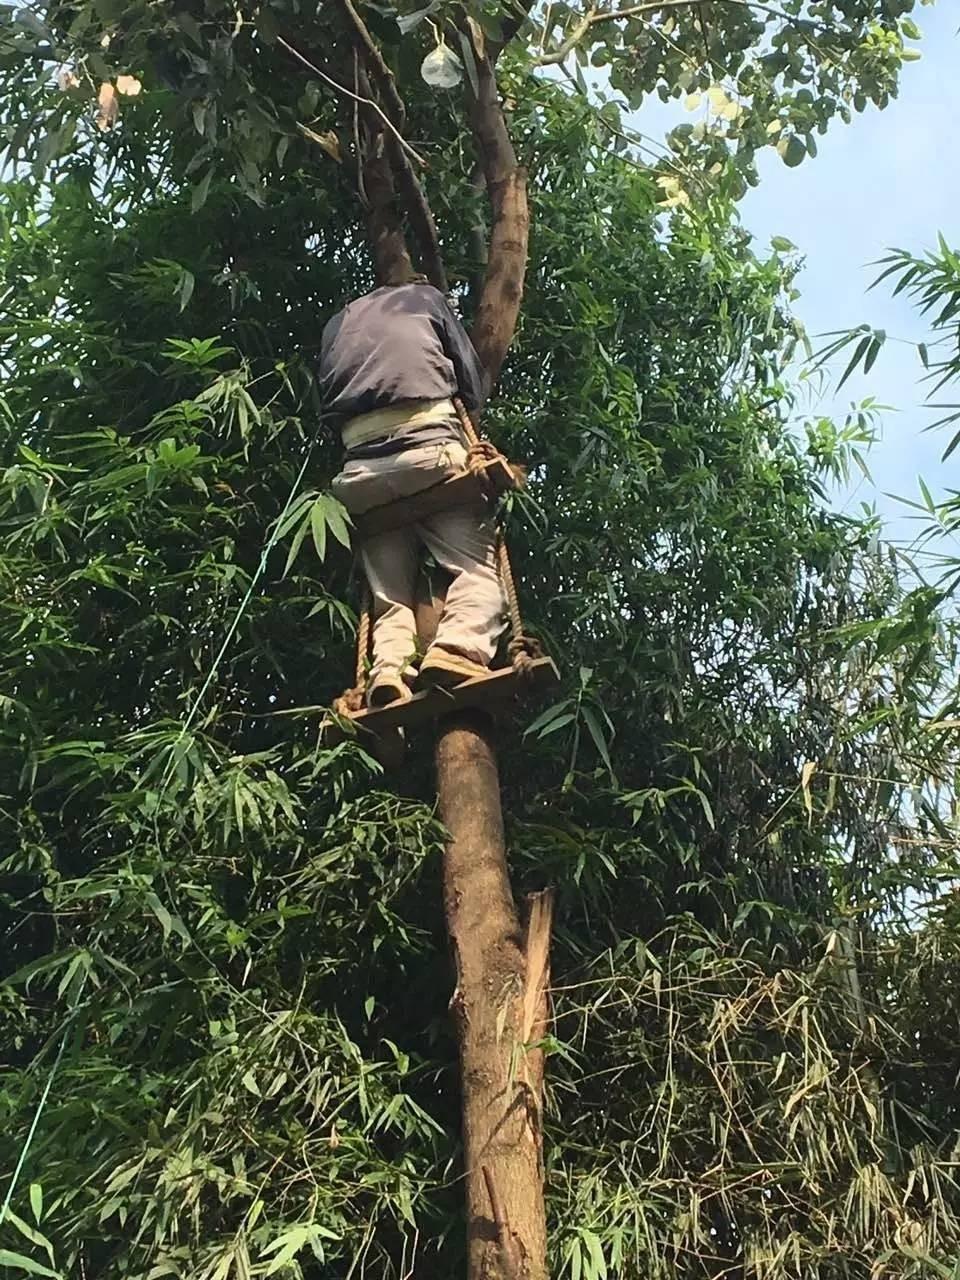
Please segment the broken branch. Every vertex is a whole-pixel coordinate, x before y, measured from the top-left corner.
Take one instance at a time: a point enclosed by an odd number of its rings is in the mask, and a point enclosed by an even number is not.
[[[544,1019],[553,907],[553,890],[545,890],[528,896],[529,912],[526,937],[525,954],[526,965],[524,983],[521,1035],[523,1042],[529,1044],[534,1038],[534,1032],[541,1029]]]

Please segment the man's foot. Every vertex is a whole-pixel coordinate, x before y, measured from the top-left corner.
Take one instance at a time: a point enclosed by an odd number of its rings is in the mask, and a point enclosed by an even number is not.
[[[367,704],[370,709],[379,709],[397,702],[408,701],[412,695],[408,685],[400,676],[385,673],[375,678],[367,692]]]
[[[451,688],[468,680],[488,675],[488,668],[463,657],[434,646],[427,653],[421,664],[420,671],[420,685],[430,687]]]

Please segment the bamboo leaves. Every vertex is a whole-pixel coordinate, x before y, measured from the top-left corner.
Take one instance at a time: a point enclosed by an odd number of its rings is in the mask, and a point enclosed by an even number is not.
[[[612,782],[616,784],[610,753],[610,744],[616,730],[602,704],[591,692],[591,684],[594,673],[591,668],[581,667],[579,671],[579,689],[576,695],[552,705],[540,714],[524,731],[525,736],[536,734],[541,740],[563,729],[571,730],[571,753],[566,785],[571,784],[578,756],[582,730],[586,730]]]
[[[263,1251],[265,1257],[274,1254],[264,1272],[264,1276],[270,1276],[287,1267],[291,1262],[303,1249],[308,1248],[319,1263],[326,1261],[322,1241],[339,1239],[335,1233],[315,1223],[293,1227],[269,1243]]]
[[[349,528],[352,522],[344,507],[331,494],[303,493],[292,505],[276,531],[277,538],[281,539],[293,532],[283,576],[288,574],[296,561],[304,541],[310,534],[318,558],[321,563],[326,559],[328,531],[340,545],[349,550],[351,545]]]
[[[25,1255],[5,1248],[0,1248],[0,1266],[11,1269],[16,1274],[50,1277],[54,1280],[62,1280],[61,1274]]]
[[[15,1251],[0,1248],[0,1266],[8,1267],[16,1273],[52,1277],[59,1280],[61,1273],[55,1269],[54,1247],[50,1240],[35,1227],[31,1227],[6,1204],[2,1224],[8,1223],[19,1233],[20,1237],[34,1247],[42,1250],[46,1255],[49,1265],[39,1263],[34,1258]],[[36,1203],[34,1188],[38,1185],[34,1183],[30,1190],[31,1203]]]

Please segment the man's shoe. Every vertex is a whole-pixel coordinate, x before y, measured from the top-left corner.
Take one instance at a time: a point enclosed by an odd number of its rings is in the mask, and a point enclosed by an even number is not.
[[[488,675],[488,668],[454,653],[435,647],[428,651],[421,664],[419,684],[428,687],[452,688],[468,680]]]
[[[396,702],[402,702],[409,701],[412,695],[408,685],[401,677],[390,674],[384,674],[377,677],[371,684],[367,693],[367,704],[370,709],[380,709]]]

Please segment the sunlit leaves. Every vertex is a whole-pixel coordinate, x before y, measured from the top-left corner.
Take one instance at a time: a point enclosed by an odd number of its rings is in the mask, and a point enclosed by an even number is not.
[[[579,688],[575,696],[553,704],[540,714],[525,730],[525,736],[534,734],[542,739],[561,730],[567,730],[566,735],[571,741],[571,753],[567,775],[567,785],[572,782],[583,734],[593,744],[613,784],[617,785],[610,754],[610,744],[615,734],[614,725],[599,699],[590,689],[594,671],[582,666],[579,671]]]
[[[263,1255],[270,1258],[269,1264],[264,1272],[264,1276],[270,1276],[285,1268],[303,1250],[308,1248],[319,1263],[325,1260],[323,1240],[337,1240],[337,1235],[316,1223],[311,1223],[306,1225],[294,1227],[284,1232],[264,1248]]]
[[[119,116],[119,105],[115,86],[108,81],[101,84],[98,96],[98,108],[96,118],[96,125],[102,131],[109,131],[116,123]]]
[[[903,41],[920,37],[917,26],[905,15],[914,4],[908,0],[895,12],[871,0],[859,0],[830,13],[829,21],[819,5],[798,2],[785,10],[747,4],[726,6],[712,14],[707,32],[695,6],[664,6],[661,10],[627,9],[623,20],[617,20],[618,6],[554,5],[534,9],[531,19],[531,60],[536,63],[560,61],[580,75],[580,64],[606,68],[613,89],[624,96],[632,109],[641,111],[645,96],[655,92],[661,100],[682,99],[688,110],[707,108],[705,121],[676,131],[670,141],[687,165],[713,175],[725,189],[740,195],[748,181],[756,181],[751,160],[758,149],[775,144],[786,164],[796,166],[815,151],[814,133],[823,133],[837,116],[847,121],[869,101],[884,107],[895,94],[902,65],[920,55]],[[732,163],[726,163],[729,144]]]
[[[195,368],[204,368],[231,353],[232,349],[219,343],[218,339],[214,338],[184,340],[170,337],[167,342],[166,356],[170,359],[175,360]]]

